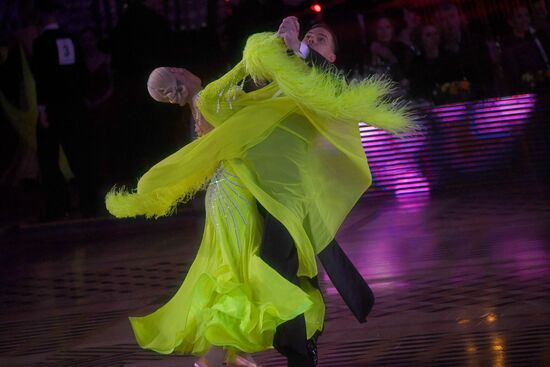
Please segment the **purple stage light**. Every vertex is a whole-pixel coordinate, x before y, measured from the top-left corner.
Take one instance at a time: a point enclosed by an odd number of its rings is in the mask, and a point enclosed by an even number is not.
[[[440,106],[429,109],[420,109],[418,115],[425,116],[419,122],[423,133],[407,138],[398,138],[376,128],[360,123],[361,140],[372,171],[374,186],[377,192],[392,192],[397,196],[416,194],[427,195],[446,169],[453,174],[462,173],[486,172],[493,167],[505,162],[514,147],[524,134],[529,120],[532,116],[537,98],[533,93],[514,96]]]

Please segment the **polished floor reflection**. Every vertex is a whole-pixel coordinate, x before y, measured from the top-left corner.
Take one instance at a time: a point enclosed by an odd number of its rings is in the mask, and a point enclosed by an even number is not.
[[[321,275],[328,308],[326,331],[320,339],[320,366],[418,366],[427,365],[472,366],[550,366],[550,192],[539,187],[472,191],[437,196],[367,197],[361,201],[340,231],[338,239],[375,291],[377,302],[367,324],[357,324],[325,276]],[[191,263],[199,241],[202,214],[184,210],[179,216],[156,221],[117,221],[108,219],[2,229],[1,235],[0,363],[7,366],[192,366],[192,359],[178,356],[164,356],[140,350],[135,344],[126,317],[147,312],[164,303],[177,288]],[[284,366],[283,360],[273,351],[257,355],[263,366]]]

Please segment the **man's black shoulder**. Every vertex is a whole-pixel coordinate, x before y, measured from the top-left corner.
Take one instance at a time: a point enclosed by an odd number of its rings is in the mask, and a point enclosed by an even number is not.
[[[331,63],[330,63],[320,54],[311,48],[309,48],[309,51],[308,55],[305,60],[311,66],[313,66],[321,68],[329,68],[333,67]]]
[[[320,54],[313,49],[309,48],[309,54],[305,60],[310,66],[319,68],[327,71],[331,71],[335,74],[338,74],[346,77],[346,81],[348,79],[347,76],[348,73],[344,70],[340,69],[338,66],[333,63],[331,63],[327,60]]]

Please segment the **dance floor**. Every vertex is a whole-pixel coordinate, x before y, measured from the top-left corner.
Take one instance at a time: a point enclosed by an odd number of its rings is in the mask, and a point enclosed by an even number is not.
[[[339,241],[371,286],[378,298],[367,324],[357,324],[323,273],[320,278],[327,302],[326,330],[319,340],[319,366],[537,366],[550,365],[550,191],[535,186],[510,188],[505,190],[488,189],[441,194],[436,196],[366,197],[359,203],[338,234]],[[144,314],[164,303],[178,287],[192,261],[200,239],[202,212],[184,209],[175,217],[155,221],[102,219],[15,227],[1,232],[0,365],[9,367],[24,366],[192,366],[192,358],[160,355],[139,349],[133,339],[126,316]],[[284,366],[284,360],[272,350],[256,356],[264,366]]]

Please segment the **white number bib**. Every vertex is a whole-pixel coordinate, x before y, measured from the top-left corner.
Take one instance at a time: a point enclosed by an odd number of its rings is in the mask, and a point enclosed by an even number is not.
[[[70,38],[63,38],[59,39],[56,39],[59,65],[71,65],[75,63],[75,50],[73,42]]]

